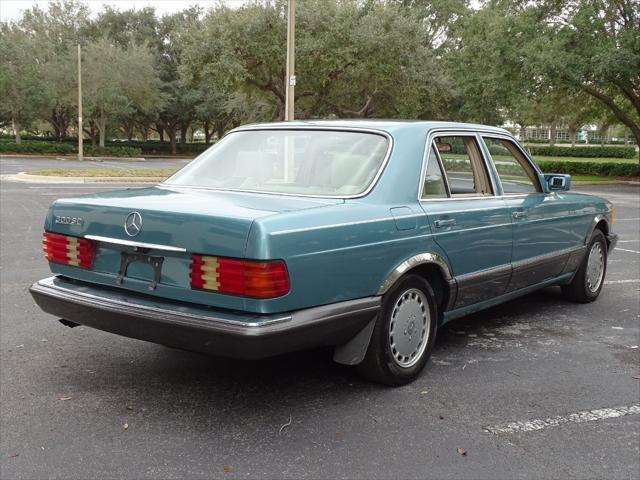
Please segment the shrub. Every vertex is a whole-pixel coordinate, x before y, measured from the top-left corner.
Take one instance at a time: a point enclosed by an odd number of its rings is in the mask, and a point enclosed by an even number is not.
[[[20,146],[16,146],[14,136],[0,136],[0,152],[25,153],[43,153],[60,154],[77,152],[77,139],[67,138],[57,140],[50,137],[41,137],[30,135],[22,137],[22,142]],[[105,148],[93,147],[90,141],[85,139],[84,147],[86,153],[122,156],[149,154],[171,154],[170,143],[151,140],[147,141],[107,141]],[[177,143],[176,147],[177,153],[187,153],[196,154],[202,152],[211,146],[204,143],[187,143],[183,144]],[[132,149],[127,153],[127,148]]]
[[[7,153],[24,153],[47,154],[73,154],[77,153],[77,145],[65,142],[55,142],[39,140],[25,140],[19,145],[14,142],[0,141],[0,152]],[[90,145],[86,145],[83,152],[87,155],[124,156],[141,156],[141,149],[132,147],[94,147]]]
[[[143,153],[152,154],[171,154],[171,148],[170,143],[166,142],[152,141],[137,141],[133,140],[131,141],[118,142],[114,141],[107,142],[107,145],[112,146],[121,146],[139,148]],[[177,153],[199,153],[205,150],[211,146],[204,143],[178,143],[176,147]]]
[[[634,147],[619,147],[607,146],[603,147],[599,146],[589,147],[561,147],[539,146],[530,146],[529,150],[533,156],[580,157],[586,157],[591,158],[598,157],[621,158],[634,158],[636,154]]]
[[[101,147],[96,146],[96,147],[90,145],[84,148],[84,153],[87,155],[97,156],[102,155],[108,156],[125,157],[133,157],[142,155],[142,150],[139,148],[127,146],[121,147],[115,147],[111,146]]]
[[[572,162],[554,161],[538,160],[537,163],[541,170],[546,173],[561,173],[575,175],[590,175],[620,177],[635,177],[640,176],[640,163],[629,163],[613,162],[609,163],[593,162]]]
[[[574,175],[588,175],[618,177],[635,177],[640,176],[640,163],[632,163],[612,162],[608,163],[600,162],[581,162],[538,160],[536,162],[542,171],[546,173],[558,173]],[[501,175],[518,175],[522,173],[521,169],[513,165],[499,165],[499,171]],[[461,160],[448,159],[443,162],[445,169],[449,172],[456,172],[456,167],[461,166]],[[469,169],[468,164],[465,168]]]
[[[522,143],[527,144],[549,144],[549,140],[547,139],[527,139],[522,142]],[[571,141],[566,139],[557,139],[554,144],[571,144]],[[574,142],[577,144],[586,144],[586,140],[578,140],[578,139]]]
[[[17,144],[14,142],[0,142],[0,152],[9,153],[25,153],[48,154],[69,154],[77,152],[75,145],[69,143],[57,142],[50,142],[38,140],[24,140],[21,144]]]

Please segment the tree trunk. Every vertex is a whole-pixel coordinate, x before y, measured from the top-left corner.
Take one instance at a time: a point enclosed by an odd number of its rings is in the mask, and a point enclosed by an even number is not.
[[[71,114],[68,107],[60,104],[61,103],[56,103],[51,111],[51,115],[48,121],[52,125],[55,135],[57,139],[61,139],[67,136],[69,127],[71,122]]]
[[[157,124],[156,125],[159,136],[159,138],[160,142],[164,142],[164,129],[161,125]]]
[[[54,135],[56,139],[60,139],[61,138],[61,134],[58,122],[56,107],[55,106],[52,110],[50,122],[52,125],[54,131]]]
[[[15,140],[16,144],[20,145],[21,143],[21,136],[20,132],[21,128],[19,121],[18,121],[14,119],[15,120],[12,120],[13,131],[14,129]]]
[[[89,134],[92,146],[92,147],[96,147],[97,135],[97,129],[95,125],[93,121],[87,133]]]
[[[273,121],[284,121],[285,119],[285,103],[277,99],[276,105],[277,107],[276,113],[276,117]]]
[[[555,146],[556,136],[556,131],[557,127],[555,123],[552,123],[550,126],[550,134],[549,143],[551,147]]]
[[[166,129],[169,138],[171,153],[175,155],[177,153],[176,136],[176,128],[174,127],[172,128]]]
[[[569,127],[569,135],[571,142],[571,147],[575,147],[576,145],[576,135],[577,129],[575,128]]]
[[[526,125],[522,124],[521,123],[520,130],[520,140],[521,142],[525,142],[526,138]]]
[[[180,131],[180,142],[181,144],[185,144],[187,140],[187,134],[189,126],[188,124],[186,125],[181,126]]]
[[[208,145],[210,144],[211,136],[211,132],[209,128],[209,122],[208,120],[203,123],[203,125],[205,136],[205,144]]]
[[[103,109],[100,110],[100,115],[98,123],[99,137],[99,146],[101,147],[105,147],[106,125],[106,116]]]
[[[225,127],[226,123],[222,122],[219,122],[216,124],[216,128],[217,140],[218,141],[224,136],[225,132]]]

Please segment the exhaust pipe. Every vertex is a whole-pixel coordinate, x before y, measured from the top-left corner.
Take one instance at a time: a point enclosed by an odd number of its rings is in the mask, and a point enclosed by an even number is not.
[[[59,322],[64,325],[70,328],[73,328],[79,326],[80,324],[64,319],[59,319]]]

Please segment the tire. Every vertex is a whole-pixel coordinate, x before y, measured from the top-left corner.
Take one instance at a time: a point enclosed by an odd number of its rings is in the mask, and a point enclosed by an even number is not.
[[[596,229],[592,234],[584,257],[574,277],[570,283],[561,287],[563,295],[569,300],[580,303],[587,303],[595,301],[598,297],[603,287],[606,274],[607,262],[607,245],[605,237],[601,230]]]
[[[359,374],[369,380],[391,386],[404,385],[414,380],[420,373],[426,364],[433,348],[436,334],[438,317],[437,306],[433,290],[427,281],[418,275],[408,274],[383,296],[382,304],[365,357],[356,368]],[[423,329],[420,328],[421,318]]]

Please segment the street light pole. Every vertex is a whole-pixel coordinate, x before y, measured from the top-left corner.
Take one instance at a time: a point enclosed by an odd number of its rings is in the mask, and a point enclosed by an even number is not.
[[[287,41],[286,87],[285,114],[285,121],[294,120],[294,94],[296,82],[295,69],[295,12],[296,0],[288,0],[288,7]]]
[[[83,130],[82,107],[82,89],[81,66],[81,47],[78,43],[78,160],[83,162]]]

